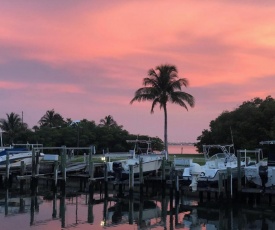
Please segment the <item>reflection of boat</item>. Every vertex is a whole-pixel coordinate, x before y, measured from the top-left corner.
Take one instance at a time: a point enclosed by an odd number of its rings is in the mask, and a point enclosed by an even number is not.
[[[231,152],[231,148],[233,148],[233,145],[203,145],[203,151],[205,158],[206,163],[202,166],[196,163],[191,163],[190,166],[185,168],[183,174],[183,180],[191,180],[190,186],[193,192],[197,190],[197,186],[199,182],[218,182],[220,174],[226,173],[229,167],[231,170],[232,179],[237,176],[237,158],[234,153]],[[209,154],[214,149],[219,149],[223,152],[217,153],[210,157]],[[245,162],[241,161],[242,168],[245,164]]]
[[[128,177],[130,173],[130,166],[133,166],[133,174],[138,177],[140,170],[141,167],[142,169],[143,174],[147,174],[153,172],[155,172],[160,169],[162,161],[164,154],[159,154],[152,152],[151,145],[151,141],[149,140],[129,140],[126,142],[130,143],[134,143],[135,145],[134,150],[130,150],[131,154],[132,152],[132,157],[128,159],[117,161],[112,162],[108,162],[108,168],[109,172],[114,173],[118,178],[123,177]],[[140,163],[142,163],[142,168],[140,164]]]
[[[260,144],[264,144],[269,146],[269,149],[268,158],[266,159],[263,158],[263,153],[260,151],[257,152],[257,161],[253,164],[251,164],[245,167],[245,176],[248,181],[253,183],[258,186],[260,186],[264,189],[275,185],[275,141],[262,141],[264,142],[260,142]]]
[[[141,203],[135,201],[131,203],[131,201],[127,200],[123,201],[118,201],[115,205],[108,208],[107,213],[107,220],[109,224],[115,224],[126,223],[131,221],[130,219],[131,217],[132,221],[136,221],[140,225],[146,225],[146,226],[150,225],[152,219],[161,217],[161,209],[157,206],[155,202],[150,200],[146,200]]]

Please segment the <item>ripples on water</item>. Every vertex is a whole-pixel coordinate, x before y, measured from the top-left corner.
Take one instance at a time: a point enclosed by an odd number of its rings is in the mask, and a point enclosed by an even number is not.
[[[169,197],[156,194],[153,198],[140,200],[139,196],[132,200],[124,199],[117,201],[102,199],[104,197],[96,192],[93,204],[89,203],[89,196],[86,194],[82,194],[62,196],[53,194],[48,191],[47,195],[13,197],[10,193],[2,195],[0,202],[0,221],[1,229],[10,230],[25,230],[29,229],[36,230],[75,229],[87,230],[93,229],[97,230],[104,229],[120,230],[139,229],[154,229],[158,230],[162,229],[205,230],[212,230],[219,229],[223,230],[242,229],[261,229],[265,230],[274,229],[275,223],[275,218],[274,211],[271,206],[264,207],[246,206],[227,204],[219,204],[212,201],[200,204],[194,199],[190,199],[185,196],[181,196],[177,205],[174,199],[171,206]],[[113,194],[108,196],[112,198]]]

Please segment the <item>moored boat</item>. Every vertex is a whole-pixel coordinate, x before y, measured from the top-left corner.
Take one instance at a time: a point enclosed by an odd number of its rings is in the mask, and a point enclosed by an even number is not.
[[[133,168],[133,174],[134,176],[138,176],[141,170],[144,175],[147,174],[156,172],[160,169],[162,162],[163,157],[165,157],[165,154],[159,153],[154,153],[152,150],[151,145],[151,141],[149,140],[127,140],[128,143],[134,143],[134,149],[129,151],[132,153],[132,157],[128,159],[111,162],[107,162],[108,166],[108,172],[114,174],[118,179],[125,178],[129,178],[131,165]]]
[[[9,161],[8,163],[9,167],[13,167],[12,168],[21,166],[21,162],[23,161],[25,165],[30,165],[32,162],[32,151],[31,149],[38,145],[36,144],[28,144],[27,143],[28,147],[20,147],[14,146],[6,147],[2,147],[1,146],[2,150],[0,153],[0,169],[2,169],[6,168],[7,163],[7,159]],[[41,159],[44,154],[43,153],[39,153],[39,159]]]
[[[275,140],[271,140],[273,141],[263,141],[259,143],[262,145],[266,145],[268,148],[268,154],[267,158],[263,158],[263,152],[258,152],[257,155],[256,159],[257,159],[254,163],[249,165],[245,167],[245,176],[248,182],[260,187],[261,187],[264,192],[265,188],[269,188],[275,186]]]
[[[231,174],[231,178],[237,177],[238,164],[236,155],[233,150],[234,148],[233,144],[229,145],[203,145],[203,151],[205,158],[205,165],[200,165],[197,163],[191,163],[190,166],[185,168],[183,174],[183,180],[191,181],[190,188],[191,186],[192,191],[197,191],[198,182],[200,184],[206,183],[209,184],[218,182],[220,175],[227,173],[229,167]],[[213,149],[217,149],[222,152],[216,153],[210,157],[210,155]],[[244,167],[246,161],[241,161],[241,167]]]

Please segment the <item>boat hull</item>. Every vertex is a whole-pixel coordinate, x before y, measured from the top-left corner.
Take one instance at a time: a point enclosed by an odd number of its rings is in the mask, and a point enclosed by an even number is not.
[[[123,161],[113,162],[111,163],[112,165],[110,172],[114,174],[116,178],[122,179],[126,179],[129,178],[131,165],[133,169],[133,171],[132,172],[134,176],[134,177],[138,177],[140,174],[140,170],[142,170],[142,175],[147,175],[151,173],[156,173],[160,168],[162,164],[162,156],[145,156],[141,158],[128,159]],[[141,163],[142,165],[139,164]]]

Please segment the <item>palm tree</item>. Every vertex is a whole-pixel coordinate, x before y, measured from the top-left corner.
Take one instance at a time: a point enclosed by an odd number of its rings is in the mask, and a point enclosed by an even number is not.
[[[115,126],[117,126],[117,122],[115,121],[111,115],[107,115],[109,116],[105,116],[105,118],[100,120],[100,126],[110,127]]]
[[[163,107],[164,113],[164,148],[168,154],[167,137],[167,103],[170,102],[181,106],[188,110],[187,104],[192,107],[194,107],[195,101],[193,96],[185,92],[181,91],[182,86],[188,87],[188,80],[185,78],[178,78],[178,72],[176,66],[167,64],[158,66],[154,69],[150,69],[148,72],[149,77],[143,78],[143,83],[144,87],[140,88],[135,92],[135,97],[130,101],[131,105],[134,101],[152,101],[151,112],[152,114],[156,105],[159,104],[161,110]]]
[[[64,124],[64,120],[62,116],[58,113],[55,112],[53,108],[52,110],[48,110],[44,116],[40,119],[38,123],[43,127],[53,127],[62,126],[60,125]]]
[[[0,119],[0,128],[5,132],[8,137],[10,144],[13,143],[15,138],[17,134],[25,128],[27,128],[27,124],[22,124],[22,120],[19,115],[14,113],[14,112],[9,113],[11,114],[5,114],[7,115],[7,119]]]

